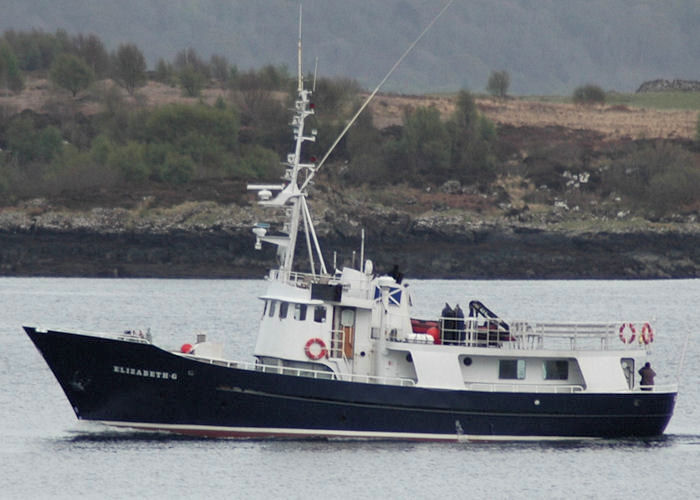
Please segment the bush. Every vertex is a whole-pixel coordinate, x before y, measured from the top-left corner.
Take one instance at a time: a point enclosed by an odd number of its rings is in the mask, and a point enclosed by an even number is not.
[[[194,105],[172,104],[155,109],[145,120],[144,139],[155,143],[169,143],[182,146],[185,150],[179,152],[185,153],[196,141],[192,139],[197,136],[203,136],[213,149],[234,152],[237,146],[238,130],[238,118],[232,109],[223,110],[203,105]]]
[[[606,97],[605,93],[601,87],[591,84],[586,85],[575,88],[572,98],[575,104],[589,105],[598,104],[604,104]]]
[[[167,153],[160,175],[163,181],[174,184],[183,184],[190,181],[195,171],[195,165],[193,161],[190,157],[184,155],[173,153]]]
[[[142,144],[131,141],[124,146],[116,147],[110,154],[108,158],[108,166],[117,170],[122,174],[127,181],[139,182],[148,179],[150,171],[144,157],[144,148]]]
[[[697,187],[700,183],[700,166],[691,153],[674,144],[660,142],[650,146],[646,146],[615,162],[607,173],[605,180],[610,189],[626,195],[632,204],[653,211],[659,216],[681,209],[685,206],[700,202],[700,192]]]
[[[255,145],[245,150],[241,159],[229,169],[230,173],[237,177],[244,178],[256,178],[261,180],[278,181],[284,170],[280,163],[277,153],[257,145]]]

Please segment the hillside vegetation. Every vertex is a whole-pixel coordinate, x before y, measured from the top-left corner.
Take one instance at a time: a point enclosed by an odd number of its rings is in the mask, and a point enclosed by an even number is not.
[[[280,160],[290,149],[289,112],[295,82],[284,67],[267,66],[243,73],[221,56],[205,58],[192,49],[179,52],[173,60],[159,59],[155,71],[147,72],[141,49],[128,43],[109,53],[98,37],[36,32],[6,32],[0,43],[5,92],[0,101],[0,192],[6,206],[39,197],[59,199],[70,206],[132,203],[136,191],[167,205],[195,198],[247,202],[241,186],[249,180],[277,181],[282,171]],[[410,210],[465,209],[526,219],[553,210],[569,214],[611,218],[641,217],[653,220],[677,217],[696,217],[700,204],[700,158],[697,145],[698,125],[697,110],[653,110],[634,107],[634,98],[616,94],[610,98],[627,103],[589,106],[540,100],[478,98],[465,90],[455,94],[436,97],[381,95],[341,141],[323,175],[331,189],[386,200],[386,204],[401,203],[390,194],[399,186],[411,201]],[[314,127],[321,131],[307,158],[322,156],[366,94],[356,81],[343,78],[320,78],[316,85]]]
[[[642,81],[658,78],[700,79],[696,48],[700,46],[700,4],[695,0],[654,1],[560,0],[473,0],[455,2],[388,83],[387,90],[415,93],[467,89],[475,93],[484,90],[491,70],[509,71],[512,91],[518,94],[570,94],[576,87],[593,81],[607,90],[633,92]],[[295,66],[298,1],[270,0],[259,2],[248,0],[118,0],[3,0],[0,30],[28,31],[34,29],[52,33],[61,28],[70,33],[98,33],[110,51],[122,44],[131,42],[143,48],[149,67],[154,68],[159,58],[173,59],[178,52],[191,47],[201,54],[220,54],[245,71],[266,64]],[[354,77],[365,87],[373,87],[445,2],[418,0],[303,0],[306,67],[310,69],[318,56],[320,74],[332,77]]]

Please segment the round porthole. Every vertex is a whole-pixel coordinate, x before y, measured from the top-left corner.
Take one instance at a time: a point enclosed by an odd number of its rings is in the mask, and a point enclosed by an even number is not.
[[[472,358],[468,357],[464,357],[466,358],[463,358],[463,364],[466,366],[470,366],[472,363]]]
[[[365,357],[366,355],[365,351],[361,351],[360,354],[361,357]]]

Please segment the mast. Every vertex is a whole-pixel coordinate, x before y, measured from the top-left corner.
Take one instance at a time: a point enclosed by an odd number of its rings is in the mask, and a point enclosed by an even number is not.
[[[260,242],[267,242],[277,245],[280,264],[278,278],[283,281],[289,281],[293,268],[298,232],[302,221],[307,235],[306,239],[311,261],[311,271],[315,276],[314,255],[318,258],[322,275],[327,272],[305,199],[307,183],[300,187],[301,177],[308,178],[308,174],[300,175],[304,171],[313,171],[316,166],[312,163],[301,163],[303,142],[315,142],[317,132],[313,129],[310,135],[305,135],[305,120],[315,112],[310,100],[312,91],[305,89],[302,68],[302,10],[300,4],[299,15],[297,82],[297,95],[291,125],[295,142],[294,151],[287,155],[287,160],[284,164],[287,169],[282,179],[288,182],[278,185],[249,185],[248,190],[257,190],[261,205],[287,209],[287,216],[283,230],[286,235],[267,236],[268,224],[257,224],[253,231],[257,237],[256,248],[260,248]],[[277,194],[272,197],[273,191]]]

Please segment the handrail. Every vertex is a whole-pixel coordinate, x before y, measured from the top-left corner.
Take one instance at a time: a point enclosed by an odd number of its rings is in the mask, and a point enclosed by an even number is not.
[[[592,350],[648,349],[648,344],[653,341],[653,329],[649,321],[591,322],[587,323],[567,322],[542,322],[516,321],[506,322],[500,318],[448,317],[440,317],[436,322],[440,331],[440,343],[447,345],[493,348],[505,348],[517,350],[549,349]],[[411,343],[425,343],[424,340],[408,335],[398,340]],[[563,346],[561,341],[569,343]]]
[[[221,359],[205,358],[190,354],[184,354],[174,350],[173,353],[197,361],[224,367],[241,369],[245,370],[288,375],[301,376],[317,379],[321,379],[356,382],[373,383],[384,385],[415,386],[415,380],[399,377],[382,377],[369,375],[355,374],[339,374],[332,371],[316,370],[285,366],[261,364],[262,363],[243,361],[230,361]]]
[[[582,392],[585,390],[583,386],[579,385],[536,384],[493,383],[485,382],[465,382],[465,386],[471,390],[478,390],[488,392],[506,392],[504,391],[514,392],[554,393],[567,393]]]

